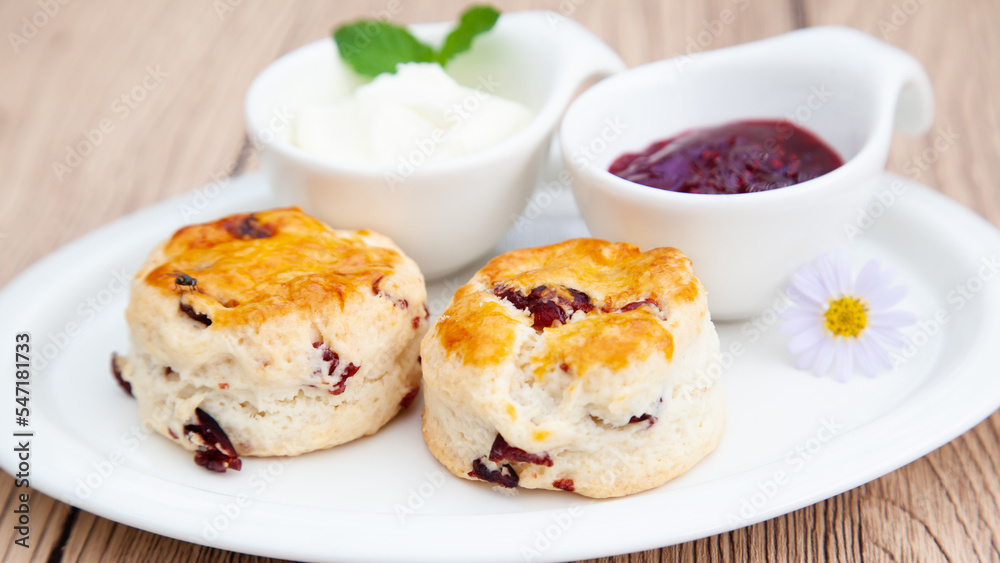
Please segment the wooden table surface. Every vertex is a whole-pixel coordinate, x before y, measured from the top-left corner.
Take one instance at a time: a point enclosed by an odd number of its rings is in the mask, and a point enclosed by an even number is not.
[[[118,217],[222,177],[255,169],[256,159],[243,131],[243,96],[252,77],[277,56],[323,36],[338,22],[396,6],[387,0],[297,2],[157,0],[25,0],[0,3],[0,28],[9,43],[0,48],[0,279],[3,284],[54,249]],[[915,139],[896,136],[888,166],[946,194],[1000,225],[1000,107],[996,94],[1000,53],[1000,2],[985,0],[725,0],[642,2],[601,0],[497,1],[504,11],[547,7],[580,21],[619,52],[630,66],[698,49],[723,47],[821,23],[854,26],[912,52],[926,67],[937,92],[935,127],[958,136],[945,150],[934,150],[934,133]],[[601,561],[740,561],[785,560],[1000,561],[1000,413],[933,453],[871,483],[780,518],[693,542]],[[13,478],[0,474],[0,490],[6,503],[0,518],[0,535],[8,561],[84,560],[254,561],[260,558],[189,544],[118,524],[34,493],[31,500],[32,532],[30,549],[13,545]],[[451,19],[467,1],[402,1],[393,19],[401,24]],[[112,126],[78,162],[67,162],[67,147],[79,145],[104,119]],[[736,21],[715,25],[729,9]]]

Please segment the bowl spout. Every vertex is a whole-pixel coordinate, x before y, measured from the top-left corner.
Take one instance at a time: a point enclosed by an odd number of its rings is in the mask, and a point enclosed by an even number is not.
[[[934,109],[934,97],[929,77],[918,60],[907,52],[852,28],[839,26],[819,26],[789,33],[770,40],[757,43],[761,48],[774,50],[774,55],[779,56],[783,53],[792,58],[808,57],[817,65],[833,67],[848,67],[866,83],[874,86],[878,94],[880,107],[876,108],[877,114],[892,115],[895,129],[907,135],[919,135],[928,131],[933,121]]]
[[[552,58],[553,67],[557,74],[554,81],[553,102],[564,109],[570,98],[577,90],[589,80],[606,77],[626,69],[625,63],[616,52],[580,24],[555,12],[541,12],[550,31],[557,39],[548,56]]]

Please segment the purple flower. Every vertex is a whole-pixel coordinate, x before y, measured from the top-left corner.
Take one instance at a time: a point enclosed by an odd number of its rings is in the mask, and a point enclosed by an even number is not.
[[[839,251],[831,255],[821,255],[814,265],[805,265],[793,274],[788,292],[795,304],[780,315],[784,321],[779,331],[793,336],[788,344],[788,351],[796,357],[795,368],[802,370],[811,369],[816,376],[824,376],[832,367],[838,380],[845,382],[857,366],[866,376],[873,377],[880,371],[893,369],[889,350],[905,346],[907,342],[900,329],[915,322],[917,318],[909,312],[892,309],[906,296],[907,290],[903,285],[893,285],[895,273],[875,260],[868,261],[854,280],[845,252]]]

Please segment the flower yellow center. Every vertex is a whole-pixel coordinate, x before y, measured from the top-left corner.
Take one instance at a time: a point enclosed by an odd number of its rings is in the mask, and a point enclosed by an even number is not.
[[[825,326],[836,336],[856,338],[868,324],[866,305],[857,298],[852,296],[844,296],[837,299],[831,299],[825,315]]]

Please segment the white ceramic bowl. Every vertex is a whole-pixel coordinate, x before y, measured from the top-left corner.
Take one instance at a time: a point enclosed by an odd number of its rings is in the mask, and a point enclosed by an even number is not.
[[[696,273],[706,286],[713,318],[734,320],[751,317],[772,304],[793,270],[833,245],[844,233],[844,226],[872,196],[875,183],[870,181],[884,170],[894,125],[901,131],[915,135],[929,129],[933,114],[933,97],[928,77],[914,57],[854,29],[835,27],[819,27],[797,31],[766,40],[644,65],[606,79],[577,97],[567,112],[560,131],[565,165],[572,176],[575,197],[590,231],[599,238],[632,242],[644,248],[675,246],[692,258]],[[786,118],[819,135],[842,156],[846,164],[827,174],[793,186],[756,193],[724,195],[676,193],[632,183],[606,171],[620,154],[643,150],[653,142],[696,127],[760,118]]]
[[[504,13],[493,30],[477,39],[472,50],[450,62],[446,70],[461,84],[474,87],[486,81],[495,87],[495,94],[522,103],[534,113],[534,119],[522,130],[493,147],[448,160],[418,164],[401,184],[389,176],[396,168],[331,161],[298,148],[289,141],[297,110],[305,105],[346,98],[362,81],[341,61],[331,38],[314,42],[281,57],[261,72],[251,85],[246,98],[247,131],[261,149],[261,165],[281,204],[297,204],[335,228],[370,229],[389,236],[418,263],[429,280],[457,270],[489,251],[510,227],[525,205],[548,154],[553,131],[572,96],[584,81],[623,70],[626,66],[612,50],[580,25],[551,12]],[[453,23],[413,25],[412,32],[421,39],[439,45]]]

